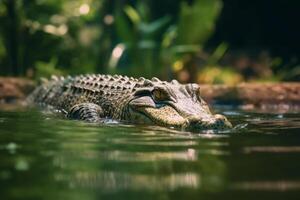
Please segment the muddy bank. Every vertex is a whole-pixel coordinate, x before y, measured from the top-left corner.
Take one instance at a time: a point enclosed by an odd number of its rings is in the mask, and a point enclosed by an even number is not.
[[[258,107],[261,108],[275,108],[277,107],[283,109],[293,107],[300,108],[300,83],[243,83],[235,86],[221,85],[201,85],[201,95],[204,99],[210,103],[214,103],[228,105],[240,105],[244,107],[242,108],[249,109]],[[21,78],[8,78],[0,77],[0,102],[3,104],[19,102],[25,99],[26,96],[33,90],[35,85],[33,81],[27,79]]]
[[[295,109],[300,110],[300,83],[293,82],[295,83],[245,83],[239,84],[235,86],[219,85],[201,85],[201,93],[204,99],[210,103],[214,103],[226,105],[236,105],[240,106],[244,109],[251,109],[256,108],[270,110],[287,110]]]
[[[28,94],[34,89],[35,85],[33,81],[23,78],[2,77],[0,77],[0,78],[0,103],[4,104],[9,104],[18,102],[25,99]]]

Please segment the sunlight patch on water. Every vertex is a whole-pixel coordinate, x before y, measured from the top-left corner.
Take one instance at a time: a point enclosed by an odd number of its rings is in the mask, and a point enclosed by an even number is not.
[[[233,184],[232,189],[243,190],[266,191],[280,191],[282,192],[292,190],[299,190],[300,188],[300,181],[293,181],[283,180],[281,181],[261,181],[243,182]]]
[[[117,139],[113,139],[112,143],[117,144],[137,145],[150,146],[154,145],[157,146],[192,146],[197,145],[197,142],[195,141],[151,141],[137,140],[133,140],[121,138],[115,138]]]
[[[246,153],[254,153],[258,152],[269,153],[300,153],[300,146],[253,146],[251,147],[244,147],[243,150]]]
[[[193,173],[182,173],[166,175],[159,174],[157,175],[133,174],[109,171],[99,172],[92,172],[80,171],[75,174],[76,175],[71,177],[65,174],[56,174],[55,177],[56,181],[63,182],[68,181],[70,188],[91,188],[100,189],[105,192],[113,192],[126,189],[129,190],[138,190],[143,189],[159,191],[168,190],[173,190],[182,187],[195,188],[199,187],[200,183],[200,179],[199,174]]]
[[[15,169],[18,171],[25,171],[29,170],[30,166],[28,161],[26,159],[22,158],[18,158],[15,163]]]
[[[17,143],[11,142],[6,145],[6,149],[12,154],[15,154],[17,149],[20,147],[16,144]]]
[[[178,160],[189,161],[193,161],[197,160],[197,153],[194,149],[190,148],[185,151],[179,152],[135,152],[115,151],[103,152],[103,158],[108,159],[106,160],[125,161],[135,161],[140,162],[151,161],[155,161]]]

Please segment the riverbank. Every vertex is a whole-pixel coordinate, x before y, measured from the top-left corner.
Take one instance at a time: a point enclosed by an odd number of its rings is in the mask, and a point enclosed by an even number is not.
[[[300,110],[300,83],[295,82],[284,83],[242,83],[234,86],[222,85],[201,85],[201,95],[207,102],[225,105],[239,106],[246,110],[257,109],[268,110],[285,111]]]
[[[23,78],[5,77],[0,77],[0,103],[3,104],[9,104],[16,103],[25,99],[28,94],[34,89],[35,85],[33,81],[28,79]]]

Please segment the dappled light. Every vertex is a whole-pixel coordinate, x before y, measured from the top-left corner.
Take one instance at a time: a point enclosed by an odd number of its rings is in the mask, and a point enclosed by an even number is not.
[[[85,15],[89,13],[90,9],[90,6],[87,4],[82,4],[79,8],[79,12],[81,15]]]

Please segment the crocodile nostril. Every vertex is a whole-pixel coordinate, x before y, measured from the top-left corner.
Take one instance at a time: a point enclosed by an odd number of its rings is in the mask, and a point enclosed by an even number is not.
[[[216,126],[220,126],[227,127],[231,128],[232,126],[232,125],[227,119],[225,116],[219,114],[215,114],[217,115],[214,115],[215,119],[215,122]]]
[[[189,126],[192,127],[196,128],[198,127],[212,129],[219,129],[232,128],[232,126],[225,116],[218,114],[212,116],[204,118],[201,118],[197,116],[191,116],[188,118]]]
[[[191,125],[200,124],[198,123],[202,121],[201,118],[194,116],[190,117],[189,116],[188,120]]]
[[[214,116],[216,120],[221,121],[226,121],[227,120],[226,117],[220,114],[215,114]]]
[[[190,127],[191,126],[196,126],[201,124],[201,121],[199,120],[192,120],[194,121],[189,120]]]

